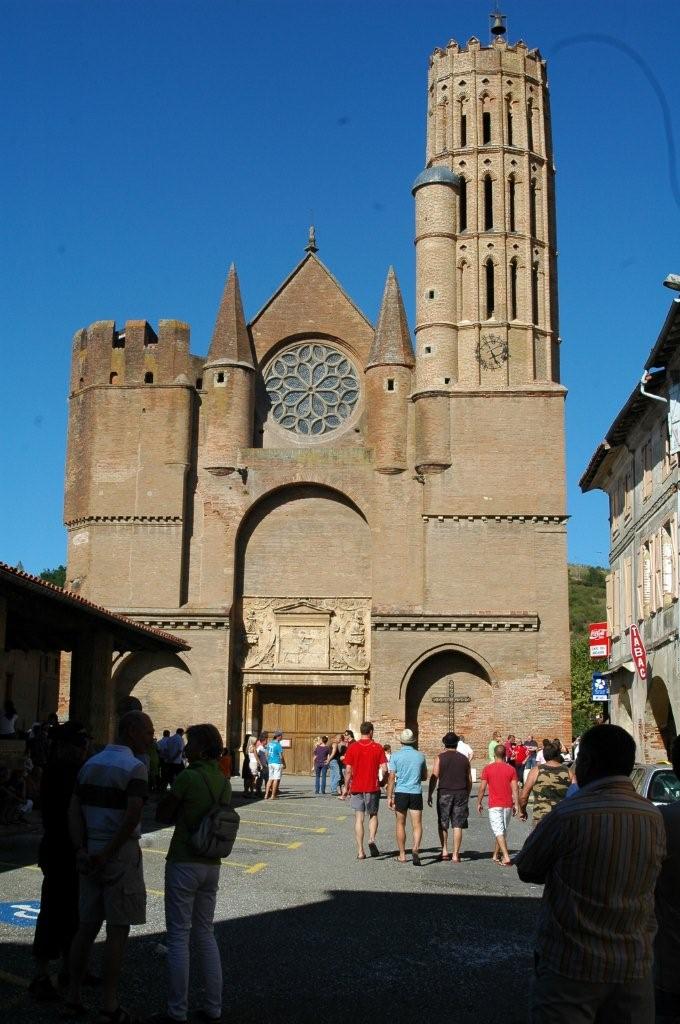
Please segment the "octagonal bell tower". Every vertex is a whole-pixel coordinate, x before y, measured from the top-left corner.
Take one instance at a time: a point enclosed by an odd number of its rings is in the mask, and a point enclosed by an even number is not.
[[[546,63],[537,50],[506,42],[504,21],[496,16],[491,45],[484,46],[474,37],[462,48],[453,39],[445,49],[437,48],[429,61],[426,169],[415,182],[417,290],[416,305],[417,379],[420,389],[525,388],[559,385],[554,176]]]

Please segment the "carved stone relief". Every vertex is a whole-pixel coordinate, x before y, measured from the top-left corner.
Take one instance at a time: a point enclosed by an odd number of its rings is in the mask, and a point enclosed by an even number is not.
[[[239,648],[239,666],[246,671],[255,668],[310,670],[367,670],[370,658],[370,601],[366,599],[343,598],[333,599],[256,598],[244,597],[243,602],[243,623]]]

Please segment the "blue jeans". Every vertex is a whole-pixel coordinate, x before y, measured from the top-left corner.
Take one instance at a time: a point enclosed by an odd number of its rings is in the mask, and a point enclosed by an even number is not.
[[[320,766],[315,766],[315,794],[325,794],[326,790],[326,778],[328,766],[324,764]]]
[[[332,792],[336,792],[343,779],[341,768],[336,758],[329,763],[330,773],[330,787]]]

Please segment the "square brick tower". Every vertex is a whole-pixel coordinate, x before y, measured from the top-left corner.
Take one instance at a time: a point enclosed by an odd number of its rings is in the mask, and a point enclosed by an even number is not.
[[[69,534],[68,585],[86,597],[183,636],[192,648],[183,656],[127,655],[117,659],[113,679],[117,700],[133,692],[151,713],[158,730],[211,719],[237,747],[246,733],[281,727],[292,744],[288,760],[294,770],[308,771],[312,738],[372,720],[383,743],[406,724],[417,732],[421,749],[434,754],[449,726],[464,734],[482,762],[492,731],[569,736],[570,720],[563,409],[565,392],[559,381],[555,254],[554,183],[545,63],[537,51],[497,36],[490,45],[449,43],[429,60],[426,167],[413,186],[416,211],[416,298],[415,353],[396,277],[389,269],[377,326],[372,326],[320,260],[312,230],[304,258],[250,322],[245,320],[236,270],[229,272],[207,357],[191,355],[187,324],[161,320],[157,333],[144,321],[98,322],[74,336],[65,516]]]

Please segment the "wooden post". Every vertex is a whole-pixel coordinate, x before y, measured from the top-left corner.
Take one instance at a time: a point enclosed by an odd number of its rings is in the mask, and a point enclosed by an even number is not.
[[[80,721],[88,727],[96,743],[107,743],[112,741],[115,728],[113,690],[111,675],[112,671],[113,637],[110,633],[103,629],[82,634],[72,652],[69,709],[69,718]]]

